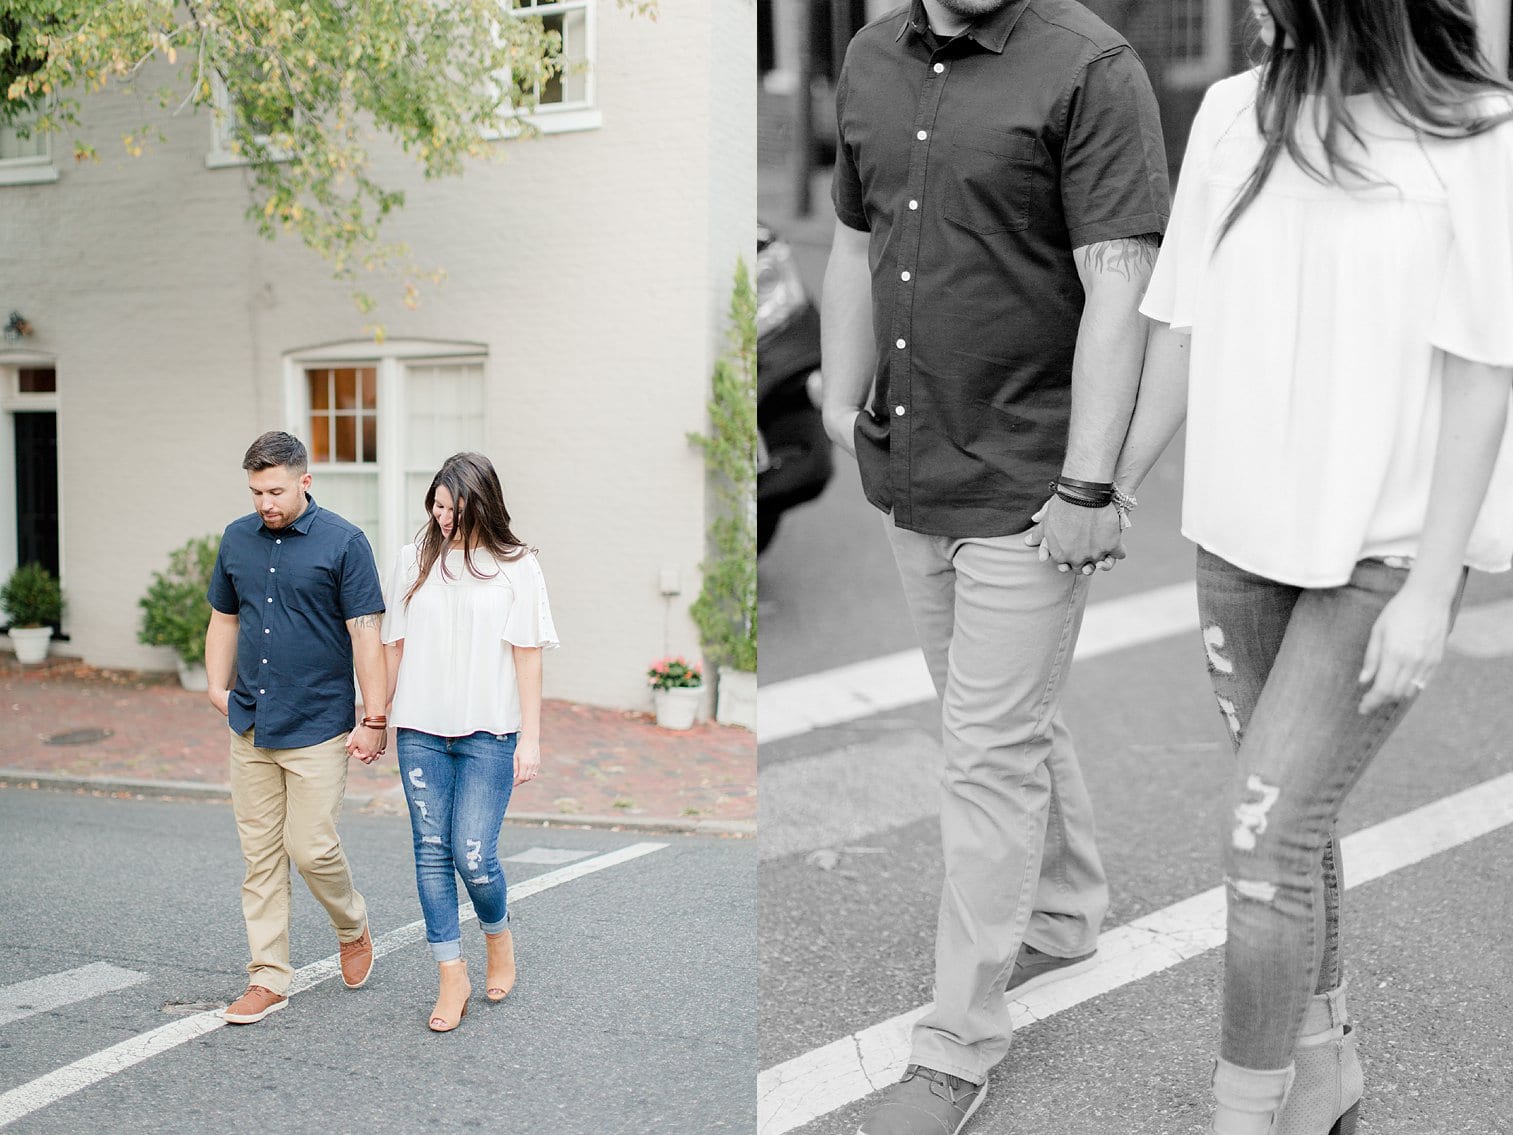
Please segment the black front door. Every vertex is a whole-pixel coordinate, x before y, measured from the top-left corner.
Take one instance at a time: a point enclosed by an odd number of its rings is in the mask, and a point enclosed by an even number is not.
[[[58,516],[57,429],[56,412],[16,412],[14,416],[15,428],[17,545],[17,564],[39,563],[56,577],[60,574]]]

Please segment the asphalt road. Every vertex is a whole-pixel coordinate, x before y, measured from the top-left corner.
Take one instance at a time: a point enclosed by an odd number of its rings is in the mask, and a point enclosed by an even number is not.
[[[762,820],[759,1065],[770,1079],[829,1057],[866,1065],[881,1024],[928,1003],[941,872],[938,831],[926,790],[939,759],[938,714],[933,703],[916,701],[760,745]],[[1359,885],[1345,899],[1346,973],[1368,1083],[1360,1130],[1404,1135],[1513,1133],[1513,949],[1507,938],[1513,919],[1513,825],[1503,825]],[[1230,752],[1210,693],[1197,633],[1166,633],[1074,664],[1064,705],[1098,814],[1113,903],[1104,934],[1218,886],[1219,801]],[[1206,1130],[1208,1065],[1217,1043],[1220,951],[1213,948],[1022,1028],[969,1132],[1036,1135],[1188,1135]],[[838,668],[913,648],[913,635],[879,517],[862,499],[853,464],[841,455],[835,480],[820,501],[788,515],[760,566],[763,686],[802,679],[821,684]],[[1494,781],[1512,771],[1513,576],[1474,576],[1467,593],[1463,640],[1355,791],[1342,818],[1342,832],[1361,832],[1468,788],[1474,801],[1494,796]],[[1095,579],[1091,602],[1133,598],[1193,578],[1192,550],[1177,531],[1181,475],[1179,440],[1143,488],[1126,562]],[[767,1123],[762,1132],[851,1135],[876,1099],[865,1083],[805,1124]],[[816,284],[824,260],[823,223],[787,224],[770,203],[763,210],[794,234],[802,270]],[[826,840],[833,825],[786,824],[779,799],[817,801],[815,810],[853,824],[854,837]],[[909,784],[892,796],[877,784],[902,770]],[[773,1101],[795,1105],[800,1089],[773,1088]]]
[[[367,986],[350,992],[336,978],[295,994],[286,1009],[253,1026],[217,1028],[18,1118],[6,1131],[323,1132],[518,1130],[553,1135],[749,1132],[754,1128],[754,845],[749,841],[507,826],[499,847],[513,889],[637,843],[666,846],[511,901],[521,975],[515,992],[500,1006],[482,999],[483,942],[475,923],[464,923],[464,952],[473,961],[475,995],[460,1029],[442,1036],[426,1030],[437,975],[422,937],[379,958]],[[239,909],[240,861],[231,813],[226,805],[0,790],[0,1115],[59,1068],[226,1002],[245,986],[245,940]],[[342,819],[343,836],[378,939],[419,918],[405,818],[352,815]],[[30,1011],[16,984],[90,966],[135,984],[39,1012]],[[323,912],[295,881],[292,945],[297,970],[335,953],[335,940]],[[557,862],[509,862],[518,854]]]

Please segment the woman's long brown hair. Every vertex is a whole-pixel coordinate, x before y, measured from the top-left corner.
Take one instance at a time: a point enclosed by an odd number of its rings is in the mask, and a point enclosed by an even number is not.
[[[1265,48],[1255,109],[1264,151],[1226,215],[1218,237],[1221,241],[1257,196],[1284,150],[1299,167],[1320,182],[1338,183],[1341,170],[1369,182],[1377,179],[1345,153],[1341,138],[1347,135],[1359,145],[1363,142],[1346,96],[1366,91],[1377,94],[1393,118],[1420,133],[1447,138],[1469,137],[1513,118],[1510,110],[1490,114],[1476,105],[1488,93],[1513,91],[1513,86],[1496,74],[1480,47],[1470,0],[1263,0],[1276,23],[1272,45]],[[1320,169],[1303,151],[1296,137],[1308,95],[1319,97],[1314,116],[1324,151],[1326,169]]]
[[[441,570],[444,577],[448,574],[443,554],[447,541],[432,511],[438,486],[446,488],[452,498],[454,510],[453,536],[460,538],[466,570],[477,578],[492,578],[476,568],[472,558],[475,550],[484,549],[503,562],[517,559],[530,549],[511,531],[509,512],[505,506],[501,484],[492,463],[481,453],[464,452],[448,457],[434,477],[424,498],[428,520],[416,535],[416,544],[419,569],[417,577],[402,598],[406,606],[428,577],[438,558],[442,559]]]

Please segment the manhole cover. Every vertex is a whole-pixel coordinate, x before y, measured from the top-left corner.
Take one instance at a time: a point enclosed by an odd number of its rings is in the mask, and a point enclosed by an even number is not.
[[[90,743],[104,740],[112,735],[112,730],[97,728],[88,728],[74,730],[48,736],[45,743],[49,745],[70,745]]]

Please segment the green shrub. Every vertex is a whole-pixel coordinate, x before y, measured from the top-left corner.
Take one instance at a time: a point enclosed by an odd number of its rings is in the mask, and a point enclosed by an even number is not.
[[[689,435],[704,454],[720,509],[708,532],[713,555],[701,565],[703,588],[690,609],[706,652],[714,662],[753,673],[757,667],[756,489],[756,349],[757,345],[756,296],[744,261],[738,261],[730,309],[730,352],[716,364],[708,408],[711,430],[709,436]]]
[[[59,583],[46,568],[36,562],[17,567],[0,592],[0,603],[9,617],[11,626],[22,628],[56,625],[61,619],[63,600]]]
[[[144,613],[138,640],[144,644],[172,647],[186,664],[203,663],[205,638],[212,611],[206,597],[220,542],[218,534],[193,539],[171,553],[167,572],[155,573],[146,594],[138,601]]]

